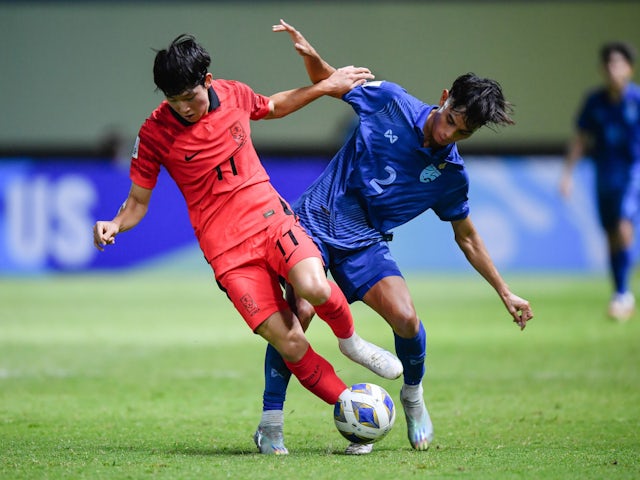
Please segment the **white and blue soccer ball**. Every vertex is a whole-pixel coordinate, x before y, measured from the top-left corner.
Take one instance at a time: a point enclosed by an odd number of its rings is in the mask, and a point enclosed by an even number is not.
[[[334,408],[334,421],[339,432],[350,442],[361,444],[368,444],[376,442],[385,437],[393,427],[396,417],[394,402],[386,390],[377,385],[369,383],[353,384],[349,389],[342,393]]]

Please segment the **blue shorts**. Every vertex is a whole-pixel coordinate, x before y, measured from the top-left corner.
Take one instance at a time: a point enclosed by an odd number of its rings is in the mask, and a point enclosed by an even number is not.
[[[598,191],[597,200],[597,204],[600,221],[603,228],[607,231],[609,231],[617,226],[618,222],[622,219],[633,221],[637,220],[637,217],[640,210],[640,190],[637,185],[630,184],[624,189],[602,191]]]
[[[609,164],[596,163],[596,177],[597,207],[601,225],[606,231],[610,231],[616,227],[621,219],[635,222],[640,212],[640,164],[624,165],[619,162],[607,163]]]
[[[395,260],[392,256],[387,242],[381,242],[356,250],[342,250],[333,248],[325,244],[318,244],[324,261],[334,280],[342,290],[349,303],[359,300],[380,280],[389,276],[402,276]]]

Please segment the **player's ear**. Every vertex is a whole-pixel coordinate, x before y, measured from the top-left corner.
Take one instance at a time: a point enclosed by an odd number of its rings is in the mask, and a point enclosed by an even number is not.
[[[208,72],[205,76],[204,86],[206,90],[207,89],[211,86],[213,78],[212,73]]]
[[[446,89],[444,89],[441,96],[439,104],[440,107],[442,107],[448,98],[449,96],[449,91]]]

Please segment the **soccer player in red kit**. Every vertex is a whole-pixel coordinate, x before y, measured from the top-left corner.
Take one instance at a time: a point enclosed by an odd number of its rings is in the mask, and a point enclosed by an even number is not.
[[[97,221],[94,227],[94,244],[99,249],[114,243],[116,235],[137,225],[145,216],[160,169],[164,167],[179,187],[186,201],[191,222],[203,253],[214,272],[217,281],[251,329],[272,344],[304,387],[329,404],[336,403],[346,387],[329,362],[312,349],[297,319],[285,300],[278,278],[285,278],[298,293],[313,305],[319,317],[326,321],[338,339],[340,350],[349,358],[386,378],[396,378],[402,374],[402,365],[393,354],[363,340],[356,334],[347,301],[338,286],[327,279],[319,250],[300,225],[289,206],[272,186],[252,144],[250,133],[250,120],[280,118],[293,112],[323,95],[339,96],[373,77],[367,68],[345,67],[323,81],[310,86],[277,93],[269,97],[254,93],[250,87],[240,82],[213,78],[209,71],[210,55],[191,35],[181,35],[167,48],[157,52],[154,64],[154,82],[166,98],[142,125],[133,151],[130,170],[131,186],[127,199],[111,221]],[[264,416],[254,440],[262,453],[286,454],[281,432],[270,432],[270,420],[281,425],[282,419]]]

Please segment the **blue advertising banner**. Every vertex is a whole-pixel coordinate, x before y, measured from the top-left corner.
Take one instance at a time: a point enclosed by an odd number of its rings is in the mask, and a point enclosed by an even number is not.
[[[469,204],[471,218],[482,237],[494,261],[500,270],[602,272],[606,266],[606,250],[604,237],[597,219],[593,183],[593,171],[589,161],[578,163],[574,176],[575,186],[571,198],[563,198],[558,191],[563,159],[559,157],[522,157],[512,158],[484,157],[464,157],[470,180]],[[441,270],[464,271],[472,269],[455,243],[450,224],[440,221],[433,212],[428,212],[396,230],[391,249],[399,264],[406,270]]]
[[[97,219],[112,219],[127,195],[130,184],[127,169],[107,163],[3,161],[0,165],[0,273],[41,273],[51,271],[75,271],[108,268],[130,267],[193,242],[193,236],[182,197],[170,178],[164,172],[152,199],[153,207],[138,227],[117,238],[118,248],[110,248],[108,253],[102,254],[93,246],[92,226]]]
[[[3,159],[0,163],[0,274],[26,274],[117,269],[145,265],[186,247],[194,247],[199,252],[182,195],[169,175],[163,170],[153,193],[149,210],[142,222],[133,229],[118,236],[115,246],[109,246],[101,253],[93,245],[92,227],[97,219],[112,219],[129,192],[130,184],[127,167],[112,163],[92,161],[36,161]],[[295,162],[274,159],[270,162],[274,183],[285,198],[295,198],[325,167],[327,159],[310,158]]]
[[[97,219],[111,219],[127,195],[130,184],[127,167],[117,164],[87,161],[83,162],[37,161],[4,159],[0,163],[0,275],[90,271],[142,267],[164,261],[174,261],[176,252],[186,252],[204,263],[188,219],[184,200],[170,177],[163,171],[153,195],[148,214],[136,228],[118,236],[116,245],[101,253],[92,245],[92,227]],[[570,200],[561,199],[558,193],[561,159],[557,157],[529,157],[507,158],[469,157],[465,159],[471,179],[470,202],[472,217],[499,269],[516,270],[549,270],[602,271],[606,264],[604,242],[596,217],[592,191],[592,171],[587,161],[578,164],[575,193]],[[459,271],[471,268],[455,244],[450,224],[441,221],[431,211],[397,229],[390,248],[403,270],[441,270]],[[267,158],[263,160],[275,186],[287,200],[292,201],[323,171],[329,159],[315,158]]]

